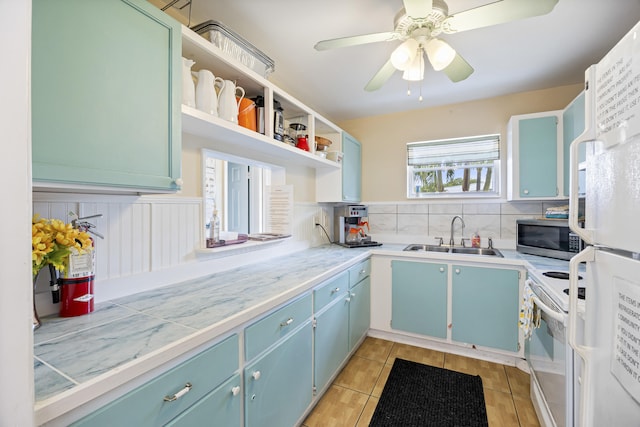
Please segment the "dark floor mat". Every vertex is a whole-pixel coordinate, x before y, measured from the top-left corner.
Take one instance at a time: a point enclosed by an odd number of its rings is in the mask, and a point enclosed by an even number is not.
[[[482,382],[480,377],[400,359],[396,359],[370,423],[370,427],[415,427],[422,426],[445,427],[488,427]]]

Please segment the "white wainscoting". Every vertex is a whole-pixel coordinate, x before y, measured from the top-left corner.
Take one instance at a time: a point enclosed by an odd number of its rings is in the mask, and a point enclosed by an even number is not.
[[[289,242],[258,256],[227,255],[223,261],[213,253],[209,256],[197,255],[196,250],[204,245],[204,225],[201,199],[176,196],[149,196],[89,195],[70,193],[47,193],[39,192],[33,194],[33,212],[45,218],[55,218],[70,222],[69,212],[75,212],[81,217],[102,213],[102,218],[90,219],[104,239],[94,238],[96,250],[96,302],[102,301],[187,279],[194,275],[201,275],[246,264],[257,260],[327,243],[328,239],[322,230],[314,225],[314,219],[319,219],[330,234],[332,229],[333,206],[313,203],[294,203],[292,237]],[[36,291],[36,303],[40,315],[53,314],[58,310],[51,302],[47,275],[42,273]]]

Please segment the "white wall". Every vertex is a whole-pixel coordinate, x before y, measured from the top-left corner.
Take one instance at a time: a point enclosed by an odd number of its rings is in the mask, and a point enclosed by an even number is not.
[[[3,64],[0,68],[0,144],[3,154],[0,158],[1,167],[6,181],[2,191],[4,208],[0,210],[0,222],[3,226],[2,234],[3,240],[0,250],[0,284],[3,296],[0,300],[0,396],[0,426],[33,426],[34,385],[33,380],[33,359],[31,267],[30,259],[31,175],[30,118],[30,65],[31,1],[9,1],[1,0],[0,5],[0,55]]]

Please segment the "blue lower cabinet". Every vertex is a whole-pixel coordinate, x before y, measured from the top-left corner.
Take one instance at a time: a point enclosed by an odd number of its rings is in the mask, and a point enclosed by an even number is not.
[[[233,335],[147,383],[117,399],[104,407],[73,424],[73,426],[104,427],[119,426],[154,427],[165,424],[185,411],[233,375],[239,369],[239,341],[237,335]]]
[[[169,427],[194,427],[198,426],[221,427],[241,427],[241,382],[240,375],[236,374],[229,380],[207,395],[178,417],[166,425]]]
[[[447,276],[448,268],[447,264],[422,262],[400,261],[393,260],[392,265],[392,328],[395,329],[432,337],[447,338]]]
[[[329,380],[345,360],[349,351],[349,318],[350,304],[347,300],[347,291],[345,290],[340,292],[339,299],[320,313],[316,315],[316,326],[314,330],[315,343],[314,348],[314,385],[317,391],[323,390]]]
[[[370,322],[370,279],[368,276],[350,290],[349,323],[349,351],[353,350],[355,346],[369,330]]]
[[[452,337],[453,341],[477,345],[515,352],[519,350],[519,333],[518,329],[519,307],[519,274],[517,270],[464,266],[454,265],[452,273]]]
[[[246,366],[244,370],[245,394],[245,427],[286,427],[293,426],[301,417],[311,403],[312,397],[312,325],[310,320],[294,332],[285,338],[274,347]]]

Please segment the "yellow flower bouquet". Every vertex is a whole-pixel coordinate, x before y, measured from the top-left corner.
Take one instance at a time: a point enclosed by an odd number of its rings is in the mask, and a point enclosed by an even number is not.
[[[80,254],[93,249],[93,242],[88,233],[73,227],[71,223],[66,223],[57,219],[45,219],[36,214],[32,219],[32,267],[34,278],[44,266],[51,264],[57,271],[64,272],[67,266],[67,261],[72,248],[75,248]]]

